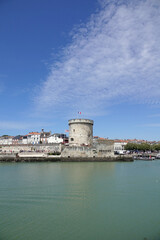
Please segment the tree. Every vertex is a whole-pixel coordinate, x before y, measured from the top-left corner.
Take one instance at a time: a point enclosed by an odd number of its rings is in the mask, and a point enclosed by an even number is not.
[[[137,150],[137,145],[139,144],[133,143],[127,143],[125,146],[125,150],[131,150],[132,151]]]
[[[156,144],[152,145],[152,150],[155,151],[160,151],[160,144]]]
[[[126,147],[125,145],[125,150],[135,151],[139,150],[140,151],[145,151],[143,152],[147,151],[152,150],[152,148],[150,144],[146,143],[136,144],[138,143],[127,143]]]

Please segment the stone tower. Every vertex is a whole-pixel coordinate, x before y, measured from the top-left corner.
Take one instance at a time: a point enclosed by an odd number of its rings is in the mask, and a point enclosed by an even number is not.
[[[86,145],[91,146],[93,141],[93,124],[94,124],[93,120],[85,119],[72,119],[68,121],[69,123],[69,145],[72,146],[81,146]]]

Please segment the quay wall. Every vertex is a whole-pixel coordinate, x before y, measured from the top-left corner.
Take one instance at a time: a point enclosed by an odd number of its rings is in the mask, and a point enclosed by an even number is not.
[[[64,148],[61,154],[62,158],[109,158],[107,157],[113,158],[114,156],[114,142],[111,140],[101,140],[99,141],[95,141],[92,146],[93,147],[81,146],[68,146]]]
[[[23,158],[25,153],[26,157],[30,157],[31,154],[33,158],[37,156],[34,154],[40,154],[40,152],[43,158],[43,152],[44,154],[51,153],[56,153],[61,154],[62,159],[63,158],[101,158],[114,157],[114,146],[113,141],[109,140],[106,141],[94,142],[92,146],[65,146],[62,144],[42,145],[41,144],[37,145],[10,145],[2,146],[0,149],[0,154],[8,154],[6,153],[13,154],[17,154],[17,153],[22,155]]]
[[[56,161],[61,162],[132,162],[133,160],[134,159],[130,156],[121,156],[115,157],[117,156],[112,157],[98,158],[100,157],[90,158],[80,158],[82,157],[66,158],[57,156],[51,157],[18,157],[15,155],[0,155],[0,162],[58,162]]]
[[[41,144],[33,145],[23,145],[25,144],[17,145],[1,145],[0,152],[3,153],[11,153],[28,152],[32,152],[36,151],[43,152],[58,152],[60,153],[62,151],[63,147],[63,145],[61,144],[54,143],[56,144],[49,144],[45,145]]]
[[[114,157],[113,145],[111,144],[106,145],[104,144],[99,144],[96,146],[91,147],[81,146],[69,146],[64,148],[61,154],[62,158],[103,158]]]

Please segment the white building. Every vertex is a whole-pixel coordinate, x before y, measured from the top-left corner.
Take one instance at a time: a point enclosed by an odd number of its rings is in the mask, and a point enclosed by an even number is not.
[[[28,144],[39,144],[40,142],[40,133],[36,132],[30,132],[27,136],[27,140]]]
[[[11,145],[12,143],[12,141],[13,137],[11,136],[3,136],[5,137],[1,137],[0,140],[0,145]]]
[[[115,141],[114,144],[114,151],[117,152],[125,150],[125,145],[128,143],[125,141]]]
[[[23,136],[22,139],[22,144],[28,144],[28,136]]]
[[[64,134],[54,134],[48,137],[48,143],[63,143],[64,141],[64,137],[66,137],[66,135]]]

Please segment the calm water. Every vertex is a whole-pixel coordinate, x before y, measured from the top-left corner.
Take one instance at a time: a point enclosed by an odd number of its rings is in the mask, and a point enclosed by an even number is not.
[[[0,163],[0,240],[78,240],[145,240],[160,240],[160,161],[147,162],[138,161],[131,163],[8,163]]]

